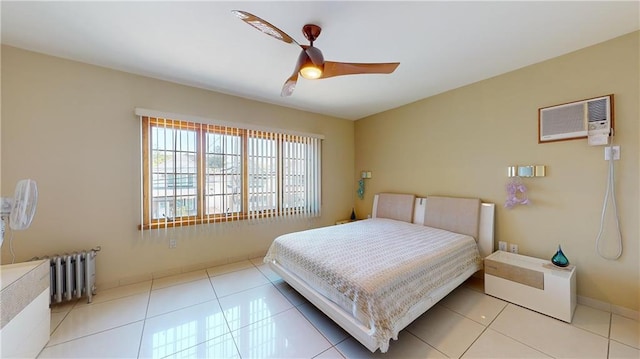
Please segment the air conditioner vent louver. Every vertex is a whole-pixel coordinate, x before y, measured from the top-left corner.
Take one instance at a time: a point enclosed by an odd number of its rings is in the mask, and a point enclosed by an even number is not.
[[[601,99],[599,100],[595,100],[588,102],[588,118],[589,122],[599,121],[603,121],[607,119],[607,103],[606,99]]]
[[[576,104],[574,105],[569,105],[564,107],[546,110],[542,111],[542,118],[543,122],[542,133],[543,136],[551,136],[568,133],[584,132],[585,137],[586,135],[586,130],[584,122],[584,104]]]

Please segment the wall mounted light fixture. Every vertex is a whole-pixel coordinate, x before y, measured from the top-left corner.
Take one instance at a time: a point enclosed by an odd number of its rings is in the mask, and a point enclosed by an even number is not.
[[[365,183],[364,179],[368,179],[372,178],[372,172],[370,171],[362,171],[360,180],[358,182],[358,189],[357,193],[359,198],[362,199],[364,198]]]
[[[528,165],[526,166],[509,166],[507,172],[508,177],[546,177],[546,165]]]

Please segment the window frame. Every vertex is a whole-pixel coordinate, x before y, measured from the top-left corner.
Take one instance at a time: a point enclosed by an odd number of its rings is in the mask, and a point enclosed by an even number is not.
[[[306,201],[301,207],[283,208],[283,203],[285,194],[284,183],[283,164],[285,160],[283,147],[286,142],[297,142],[304,143],[305,135],[284,135],[269,131],[256,131],[235,126],[230,126],[201,123],[184,120],[178,120],[146,115],[140,115],[141,119],[142,173],[142,219],[137,228],[141,230],[235,221],[257,218],[263,218],[294,215],[304,213],[309,205],[310,197],[315,196],[315,201],[320,201],[321,181],[320,182],[321,154],[318,147],[317,159],[313,162],[317,165],[317,187],[312,191],[318,191],[315,195],[308,192],[309,188],[305,191]],[[152,192],[152,165],[151,130],[153,126],[183,130],[196,130],[196,215],[183,216],[170,219],[166,218],[152,218],[153,197]],[[241,166],[241,179],[242,183],[240,187],[241,206],[239,212],[208,214],[204,213],[206,205],[206,195],[205,187],[208,167],[206,158],[207,152],[206,137],[208,133],[214,133],[240,136],[241,148],[240,154]],[[276,163],[276,201],[275,208],[259,211],[251,211],[250,204],[249,178],[255,173],[249,173],[250,154],[248,150],[250,138],[275,139]],[[174,166],[172,176],[179,174],[178,169]],[[319,215],[320,204],[316,204],[317,215]],[[172,152],[178,152],[175,142]],[[174,192],[174,201],[178,194]],[[305,173],[305,177],[313,175]]]

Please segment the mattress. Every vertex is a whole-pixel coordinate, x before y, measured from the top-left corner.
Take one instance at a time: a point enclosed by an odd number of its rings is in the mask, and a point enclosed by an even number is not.
[[[302,279],[319,293],[353,315],[354,319],[369,329],[369,334],[374,337],[382,352],[386,351],[390,339],[397,339],[398,332],[407,324],[403,319],[415,307],[430,301],[430,296],[455,278],[481,269],[481,260],[475,239],[470,236],[435,228],[388,219],[375,218],[341,225],[315,229],[283,235],[275,239],[265,257],[265,262],[274,261]]]

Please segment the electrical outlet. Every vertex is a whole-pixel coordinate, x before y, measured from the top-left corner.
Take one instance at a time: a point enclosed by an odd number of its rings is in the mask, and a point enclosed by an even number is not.
[[[177,246],[177,241],[174,239],[170,239],[169,242],[169,248],[176,248]]]
[[[610,160],[613,152],[613,160],[619,160],[620,158],[620,146],[608,146],[604,148],[605,152],[604,154],[605,156],[605,160]]]
[[[507,251],[507,242],[503,241],[499,241],[499,245],[498,249],[501,251]]]
[[[516,244],[510,244],[510,249],[508,250],[512,253],[517,254],[518,252],[518,245]]]

